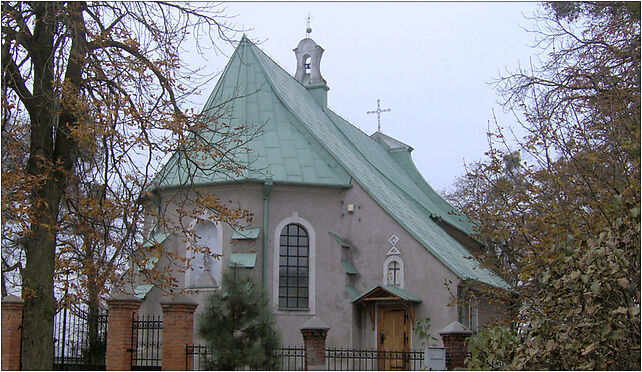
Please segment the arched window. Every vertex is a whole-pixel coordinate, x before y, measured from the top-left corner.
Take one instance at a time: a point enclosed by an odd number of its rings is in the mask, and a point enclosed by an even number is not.
[[[308,233],[301,225],[291,223],[287,225],[281,230],[279,246],[279,278],[278,301],[278,307],[284,309],[307,309],[309,305],[309,258],[310,258]]]
[[[388,284],[398,286],[400,285],[400,266],[398,262],[394,261],[393,261],[389,263],[387,271],[387,280]]]
[[[383,284],[396,286],[400,288],[404,288],[404,267],[403,260],[398,255],[388,257],[384,263],[383,272]]]
[[[221,259],[214,256],[222,254],[220,234],[217,226],[213,223],[208,221],[198,224],[195,228],[194,232],[199,237],[198,244],[209,248],[209,253],[197,252],[190,250],[186,251],[187,255],[191,257],[189,268],[186,272],[186,288],[216,288],[221,279],[222,270]]]

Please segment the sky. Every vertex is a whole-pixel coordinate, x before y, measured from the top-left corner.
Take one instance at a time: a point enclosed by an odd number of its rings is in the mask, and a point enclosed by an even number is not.
[[[435,190],[442,191],[451,188],[457,177],[465,174],[464,163],[482,159],[488,147],[486,133],[494,112],[501,126],[509,127],[516,122],[511,114],[504,114],[496,92],[489,84],[501,74],[529,63],[530,56],[535,56],[534,35],[526,31],[534,22],[527,17],[532,16],[539,5],[532,2],[237,2],[224,3],[232,24],[240,29],[280,66],[293,75],[297,67],[293,50],[306,34],[306,17],[311,16],[311,38],[325,50],[321,63],[321,73],[329,85],[328,104],[330,108],[369,135],[377,131],[377,115],[366,113],[377,109],[377,99],[381,99],[381,108],[392,110],[381,114],[381,131],[411,146],[413,159],[418,169]],[[220,44],[224,53],[208,55],[206,69],[213,77],[223,69],[233,51],[233,46]],[[202,94],[191,98],[196,108],[201,108],[216,82],[216,77],[202,88]]]

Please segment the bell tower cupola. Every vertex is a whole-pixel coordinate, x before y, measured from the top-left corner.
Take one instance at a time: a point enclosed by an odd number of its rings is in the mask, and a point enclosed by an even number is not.
[[[304,77],[309,74],[309,79],[306,79],[309,84],[326,84],[326,82],[321,75],[320,68],[320,63],[324,49],[310,38],[303,38],[294,50],[297,61],[297,69],[294,78],[299,82],[304,83]]]
[[[324,78],[322,76],[320,70],[320,64],[324,49],[308,36],[312,29],[308,26],[305,38],[300,41],[297,47],[293,50],[297,60],[297,67],[294,78],[310,91],[315,100],[323,107],[327,107],[327,92],[329,89]]]

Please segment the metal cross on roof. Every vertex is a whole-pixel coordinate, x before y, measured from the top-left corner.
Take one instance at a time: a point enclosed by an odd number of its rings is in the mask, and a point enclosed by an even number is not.
[[[391,110],[390,108],[386,109],[381,109],[380,106],[380,99],[377,99],[377,110],[373,111],[368,111],[367,114],[371,114],[376,113],[378,116],[378,129],[379,133],[381,131],[380,126],[380,116],[382,112],[390,112]]]
[[[306,38],[309,38],[311,31],[312,33],[311,24],[311,20],[312,18],[310,13],[308,13],[308,17],[306,19],[307,23],[306,30]]]

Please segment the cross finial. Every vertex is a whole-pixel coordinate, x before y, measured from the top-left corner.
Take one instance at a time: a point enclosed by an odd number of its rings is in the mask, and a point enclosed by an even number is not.
[[[306,19],[307,23],[306,30],[306,38],[309,38],[311,31],[312,33],[311,24],[311,20],[312,18],[310,13],[308,13],[308,17]]]
[[[380,116],[382,112],[390,112],[391,110],[390,108],[386,109],[381,109],[380,106],[380,99],[377,99],[377,110],[373,111],[368,111],[367,114],[371,114],[376,113],[378,116],[378,129],[379,133],[381,131],[380,126]]]

